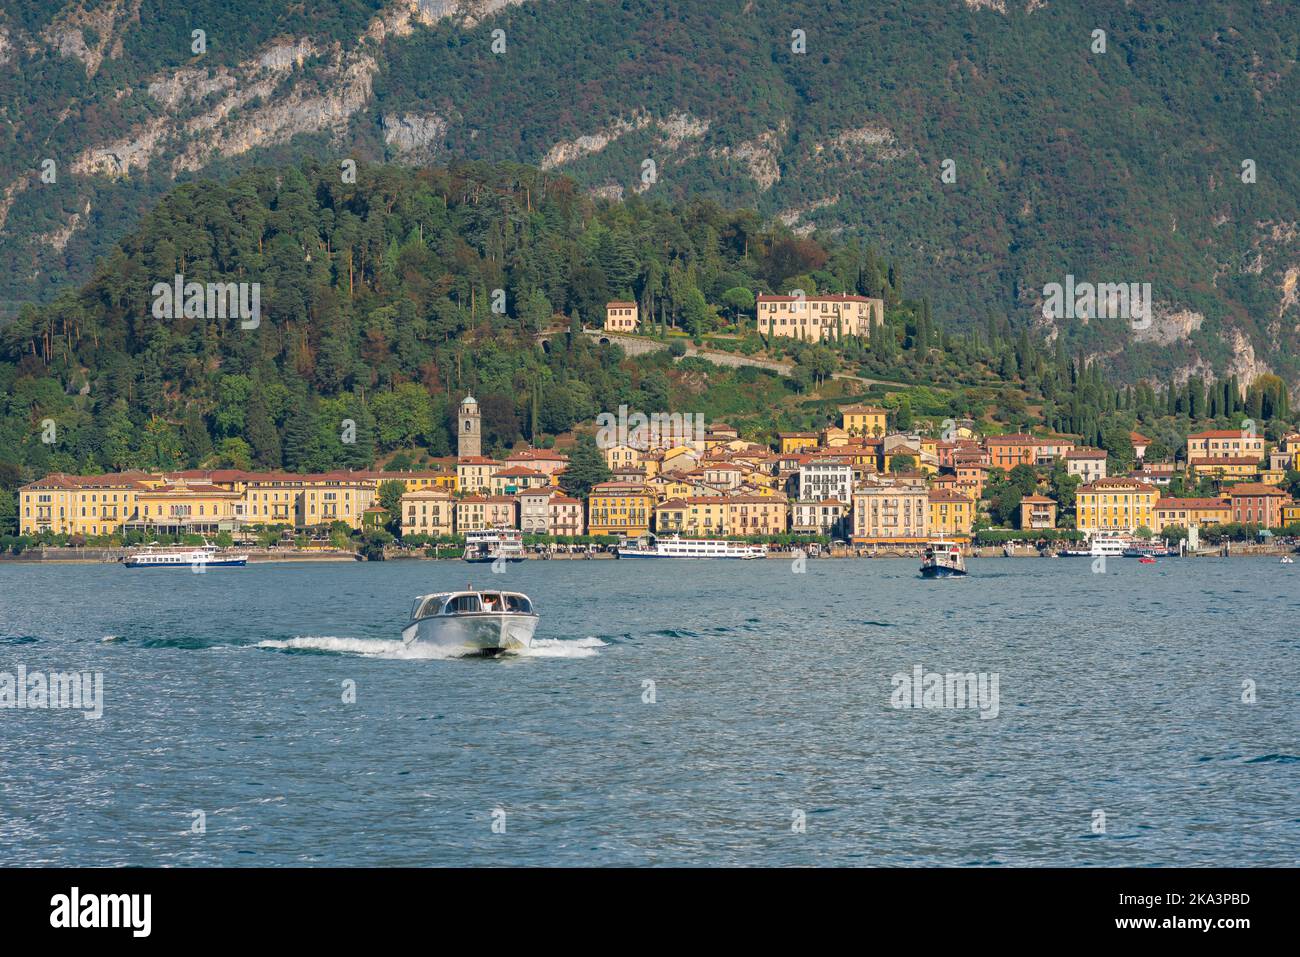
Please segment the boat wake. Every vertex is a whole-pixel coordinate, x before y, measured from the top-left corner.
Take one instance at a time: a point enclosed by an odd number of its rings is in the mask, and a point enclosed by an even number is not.
[[[482,656],[482,652],[450,648],[417,642],[409,644],[393,639],[371,639],[329,636],[299,636],[282,640],[270,639],[257,642],[255,648],[281,651],[352,655],[375,658],[401,660],[431,660]],[[580,639],[535,639],[528,649],[504,652],[499,656],[505,658],[580,658],[593,657],[607,643],[594,636]]]

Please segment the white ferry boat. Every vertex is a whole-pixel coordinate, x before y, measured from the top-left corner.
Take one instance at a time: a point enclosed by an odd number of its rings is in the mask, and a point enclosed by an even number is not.
[[[1064,548],[1058,554],[1062,557],[1112,557],[1117,558],[1124,557],[1126,549],[1132,548],[1133,544],[1128,538],[1115,534],[1101,533],[1093,535],[1087,548]]]
[[[438,593],[416,597],[411,609],[410,618],[402,633],[402,640],[407,645],[425,643],[445,648],[477,652],[509,651],[527,649],[531,644],[539,619],[528,596],[518,592],[482,591],[469,588],[464,591]]]
[[[962,577],[968,575],[959,546],[955,543],[939,540],[930,542],[926,546],[920,571],[922,578]]]
[[[222,554],[216,545],[205,545],[201,547],[185,549],[146,547],[144,551],[132,554],[123,559],[123,563],[126,568],[174,567],[219,567],[242,566],[247,564],[248,558],[247,554]]]
[[[470,531],[466,533],[466,547],[462,557],[464,561],[475,563],[490,563],[502,559],[509,562],[517,562],[525,560],[525,555],[521,530],[504,527],[497,527],[492,529]]]
[[[767,545],[755,545],[723,540],[689,539],[675,535],[670,538],[662,538],[651,535],[617,546],[616,558],[723,559],[755,559],[766,558]]]

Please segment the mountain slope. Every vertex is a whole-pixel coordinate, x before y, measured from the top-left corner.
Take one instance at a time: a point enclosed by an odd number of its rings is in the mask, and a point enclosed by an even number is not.
[[[576,0],[407,0],[283,5],[260,0],[174,5],[155,0],[83,0],[51,15],[35,0],[20,0],[0,21],[0,72],[8,71],[1,109],[10,129],[0,149],[2,299],[48,298],[53,286],[88,275],[92,263],[171,182],[310,153],[334,163],[347,156],[420,164],[457,157],[528,162],[567,173],[599,195],[705,196],[779,215],[794,229],[869,237],[956,326],[1003,314],[1100,356],[1125,376],[1228,370],[1248,381],[1259,372],[1300,370],[1300,172],[1297,168],[1299,8],[1295,2],[1044,2],[1040,0],[891,0],[589,3]],[[1135,331],[1119,320],[1050,323],[1041,317],[1042,288],[1069,275],[1091,282],[1151,282],[1156,302],[1153,326]],[[59,183],[40,183],[41,159],[58,162]],[[191,54],[191,30],[206,29],[207,52]],[[1242,161],[1255,164],[1256,182],[1242,183]],[[954,161],[955,183],[939,179],[947,159]],[[504,52],[493,53],[493,30],[504,30]],[[805,53],[791,50],[795,30],[804,31]],[[1106,52],[1094,52],[1096,30],[1105,30]]]

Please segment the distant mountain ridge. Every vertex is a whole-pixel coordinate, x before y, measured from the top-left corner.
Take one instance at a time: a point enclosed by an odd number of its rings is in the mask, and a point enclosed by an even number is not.
[[[1293,2],[1055,2],[1048,0],[850,0],[834,4],[775,0],[588,3],[577,0],[309,0],[294,6],[263,0],[198,0],[180,7],[157,0],[79,0],[52,11],[38,0],[17,0],[0,12],[0,223],[0,299],[49,298],[57,286],[79,280],[174,182],[310,153],[334,162],[349,156],[417,164],[458,158],[519,161],[561,171],[608,198],[705,196],[780,217],[792,230],[866,236],[958,327],[998,314],[1066,340],[1129,377],[1231,372],[1245,382],[1269,370],[1293,380],[1300,369],[1300,125],[1297,121],[1300,5]],[[1041,315],[1042,288],[1069,275],[1091,282],[1151,282],[1156,305],[1149,329],[1110,320],[1055,322]],[[46,159],[54,160],[57,182],[41,181]],[[194,30],[204,30],[205,51],[194,54]]]

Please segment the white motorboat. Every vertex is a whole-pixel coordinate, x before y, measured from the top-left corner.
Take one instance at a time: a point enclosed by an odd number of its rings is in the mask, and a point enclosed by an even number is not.
[[[754,545],[724,540],[689,539],[674,535],[670,538],[662,538],[651,535],[617,546],[616,558],[725,559],[757,559],[767,557],[767,546],[762,544]]]
[[[472,563],[486,563],[499,561],[516,562],[525,560],[522,531],[504,526],[490,529],[468,531],[465,536],[466,546],[462,559]]]
[[[201,547],[180,549],[147,547],[142,551],[130,555],[123,559],[125,568],[180,567],[188,566],[195,568],[245,566],[248,560],[248,554],[223,554],[217,546],[205,544]]]
[[[1291,556],[1287,555],[1281,556],[1280,563],[1283,564],[1293,564],[1294,560]]]
[[[401,633],[404,644],[423,643],[470,652],[489,652],[527,649],[531,644],[539,619],[528,596],[519,592],[464,590],[417,596],[412,607],[409,621]]]

